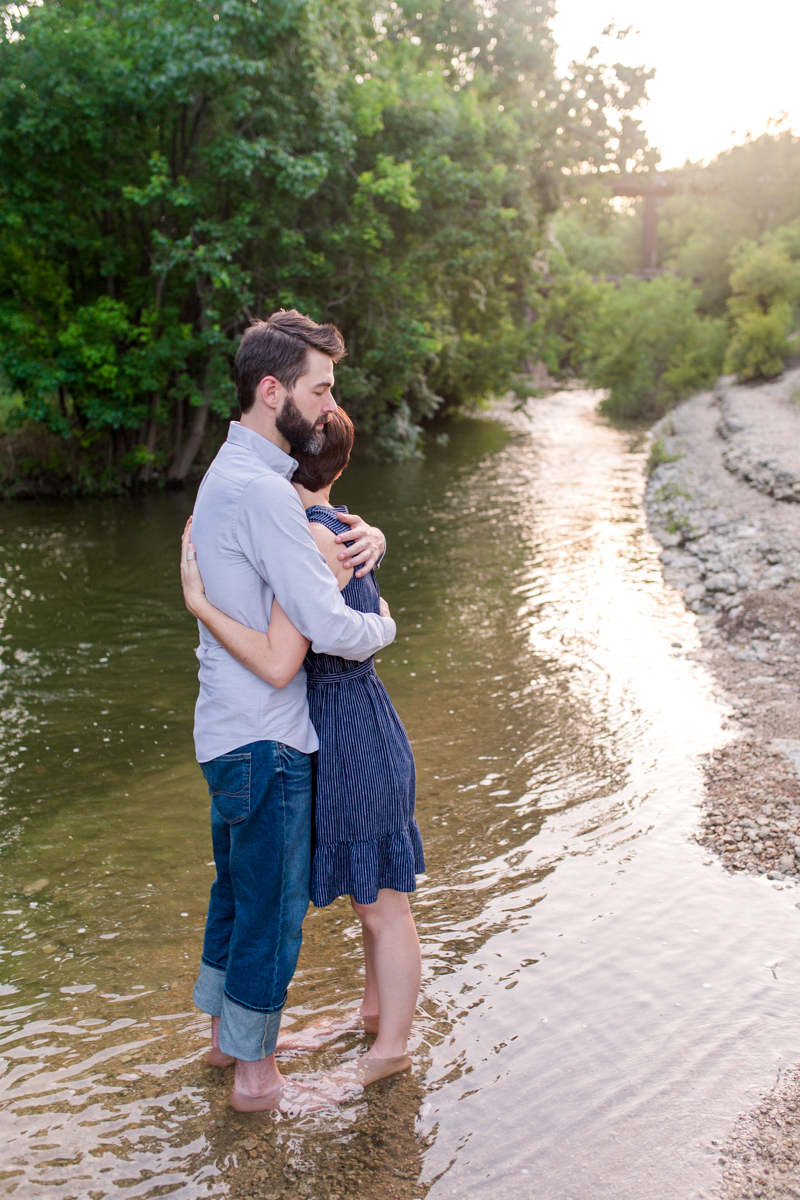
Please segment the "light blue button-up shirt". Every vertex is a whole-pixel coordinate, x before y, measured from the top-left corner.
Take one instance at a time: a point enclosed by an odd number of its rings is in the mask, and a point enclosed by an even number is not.
[[[274,596],[297,629],[310,639],[314,650],[361,662],[393,641],[397,631],[393,620],[348,609],[322,553],[317,549],[299,496],[289,481],[298,463],[257,432],[232,421],[227,438],[202,481],[195,504],[192,537],[208,600],[224,613],[254,629],[266,632]],[[256,740],[278,740],[308,754],[318,748],[318,739],[308,714],[305,673],[302,667],[286,687],[278,690],[239,664],[199,622],[200,691],[195,712],[195,744],[198,761],[205,762]]]

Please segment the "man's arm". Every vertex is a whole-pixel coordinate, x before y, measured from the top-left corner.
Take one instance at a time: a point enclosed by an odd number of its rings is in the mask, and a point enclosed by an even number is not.
[[[392,642],[396,635],[395,621],[375,614],[358,613],[346,606],[324,557],[315,545],[303,507],[294,489],[278,476],[262,476],[249,484],[243,493],[236,524],[236,535],[242,550],[259,574],[267,581],[292,624],[309,640],[315,652],[337,655],[351,660],[362,661]]]

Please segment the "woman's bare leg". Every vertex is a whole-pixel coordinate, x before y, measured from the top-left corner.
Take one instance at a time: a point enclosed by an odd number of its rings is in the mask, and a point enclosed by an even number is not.
[[[365,1032],[377,1034],[379,1025],[379,1001],[376,970],[375,965],[375,953],[374,936],[362,920],[362,936],[365,964],[365,988],[360,1010]]]
[[[353,907],[362,922],[365,935],[365,958],[367,966],[367,985],[362,1011],[371,1017],[376,1010],[370,1011],[375,993],[380,1021],[378,1035],[366,1058],[390,1060],[404,1056],[418,999],[421,973],[420,947],[407,895],[392,889],[380,889],[375,904],[361,905],[353,901]]]

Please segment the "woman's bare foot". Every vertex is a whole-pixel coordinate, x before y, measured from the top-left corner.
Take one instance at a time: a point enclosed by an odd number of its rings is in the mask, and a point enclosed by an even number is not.
[[[413,1063],[409,1055],[403,1055],[392,1058],[377,1058],[367,1054],[352,1062],[343,1064],[323,1078],[314,1086],[336,1103],[340,1103],[350,1098],[374,1082],[409,1069]]]
[[[310,1023],[298,1031],[288,1030],[280,1036],[275,1053],[281,1053],[311,1051],[334,1040],[341,1035],[357,1029],[361,1023],[366,1033],[378,1034],[378,1017],[357,1013],[351,1013],[338,1018],[321,1018]]]
[[[379,1014],[367,1014],[362,1012],[361,1015],[364,1031],[369,1034],[377,1035],[379,1031]]]
[[[349,1027],[347,1022],[328,1019],[320,1019],[296,1031],[290,1029],[280,1035],[276,1048],[278,1054],[294,1051],[310,1051],[332,1040]]]

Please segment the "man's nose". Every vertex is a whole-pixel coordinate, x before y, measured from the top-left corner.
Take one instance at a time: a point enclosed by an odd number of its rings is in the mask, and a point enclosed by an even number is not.
[[[338,406],[331,392],[329,392],[326,397],[322,407],[322,413],[326,413],[330,414],[338,410]]]

